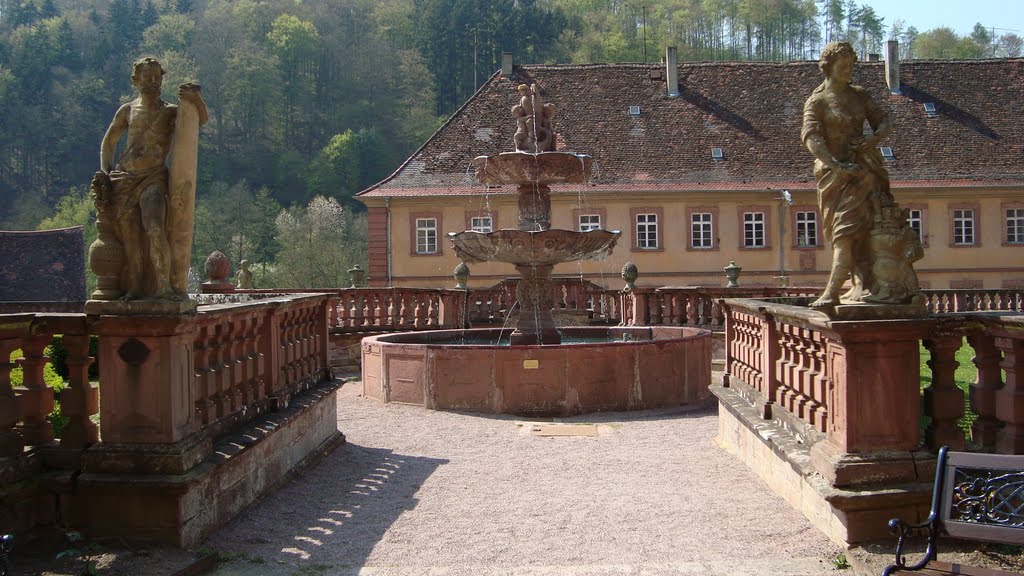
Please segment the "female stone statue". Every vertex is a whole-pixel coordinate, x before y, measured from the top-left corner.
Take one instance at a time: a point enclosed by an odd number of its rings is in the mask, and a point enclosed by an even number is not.
[[[827,285],[822,295],[810,305],[819,309],[840,304],[839,290],[852,273],[853,288],[842,297],[857,302],[870,297],[867,293],[874,285],[871,237],[874,223],[882,218],[884,208],[890,213],[896,206],[889,187],[889,178],[877,146],[888,134],[891,128],[888,115],[862,87],[849,84],[857,57],[852,47],[848,42],[831,42],[822,50],[819,66],[826,77],[805,102],[801,139],[815,157],[814,169],[825,236],[833,245],[833,258]],[[872,132],[866,135],[864,128],[866,120]]]

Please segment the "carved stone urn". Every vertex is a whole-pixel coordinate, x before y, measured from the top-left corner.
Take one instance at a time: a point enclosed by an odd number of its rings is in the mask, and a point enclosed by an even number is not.
[[[625,290],[633,290],[635,287],[635,282],[639,275],[638,270],[635,264],[631,262],[626,262],[621,271],[621,277],[626,283]]]
[[[365,278],[365,272],[359,265],[355,265],[347,271],[349,276],[350,282],[351,283],[350,288],[358,288],[364,282]]]
[[[726,287],[729,288],[739,287],[738,280],[742,267],[736,265],[735,261],[730,261],[730,264],[723,269],[726,275],[728,282]]]
[[[98,213],[96,224],[98,235],[96,240],[90,245],[88,257],[90,267],[97,277],[96,288],[89,297],[94,300],[115,300],[123,294],[120,284],[120,277],[124,261],[124,248],[114,235],[111,224],[106,216]]]
[[[89,297],[93,300],[116,300],[122,296],[121,277],[125,258],[123,246],[114,233],[114,216],[110,204],[112,186],[108,174],[97,171],[90,186],[97,213],[96,225],[98,234],[96,239],[90,246],[88,256],[90,268],[98,278],[96,288]]]
[[[470,270],[465,262],[461,262],[455,267],[453,275],[457,283],[456,288],[464,290],[467,289],[467,285],[470,275]]]

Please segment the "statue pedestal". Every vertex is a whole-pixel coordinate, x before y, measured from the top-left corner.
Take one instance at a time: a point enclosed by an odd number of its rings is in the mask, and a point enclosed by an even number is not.
[[[192,386],[194,368],[193,361],[194,319],[188,315],[164,316],[104,316],[97,320],[94,330],[99,337],[99,357],[102,368],[101,435],[103,443],[128,444],[173,444],[183,440],[200,427],[195,419]],[[122,305],[145,304],[190,305],[194,302],[112,302]]]

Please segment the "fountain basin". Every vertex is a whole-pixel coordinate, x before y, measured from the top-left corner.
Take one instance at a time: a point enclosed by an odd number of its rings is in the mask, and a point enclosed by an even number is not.
[[[556,229],[536,231],[526,231],[514,229],[502,229],[487,233],[472,231],[449,233],[449,238],[459,258],[468,263],[491,261],[497,261],[519,265],[549,266],[563,262],[605,258],[610,254],[620,236],[620,231],[592,230],[584,232]]]
[[[560,329],[565,339],[606,337],[608,341],[573,344],[529,346],[459,345],[463,341],[498,340],[499,334],[507,338],[508,330],[490,329],[429,331],[380,335],[366,338],[362,342],[363,395],[380,401],[416,404],[432,409],[543,416],[663,408],[697,403],[709,397],[711,362],[711,332],[701,329],[678,327],[572,327]],[[623,335],[633,340],[622,341]]]
[[[543,185],[563,183],[587,183],[591,169],[592,157],[585,155],[558,151],[534,153],[517,151],[488,156],[478,156],[473,161],[476,177],[481,183],[493,185],[517,184],[536,184]]]

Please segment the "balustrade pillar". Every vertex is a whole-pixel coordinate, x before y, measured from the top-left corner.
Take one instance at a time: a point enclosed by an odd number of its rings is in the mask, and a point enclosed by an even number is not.
[[[1018,334],[1004,334],[996,337],[995,345],[1003,354],[1003,359],[1000,365],[1005,372],[1006,379],[1004,385],[996,394],[996,415],[1003,425],[997,434],[996,446],[999,453],[1014,454],[1024,454],[1024,339]]]
[[[965,447],[964,436],[958,425],[958,420],[964,416],[964,396],[962,391],[956,387],[954,374],[958,364],[954,356],[962,344],[962,337],[958,334],[936,335],[924,340],[924,346],[929,350],[931,357],[928,364],[932,372],[932,384],[923,392],[925,413],[932,418],[925,431],[926,442],[929,447],[937,448],[946,444],[956,451]]]
[[[101,316],[93,328],[100,338],[99,351],[103,388],[100,406],[102,443],[167,444],[180,441],[198,429],[190,392],[194,371],[193,354],[195,319],[187,315],[177,316]]]
[[[996,393],[1003,385],[1000,364],[1003,354],[996,348],[994,339],[989,333],[973,332],[967,335],[968,342],[976,352],[973,361],[977,370],[977,377],[970,387],[970,402],[972,411],[978,415],[972,426],[972,445],[986,452],[991,452],[995,450],[997,432],[1000,426],[996,413]]]

